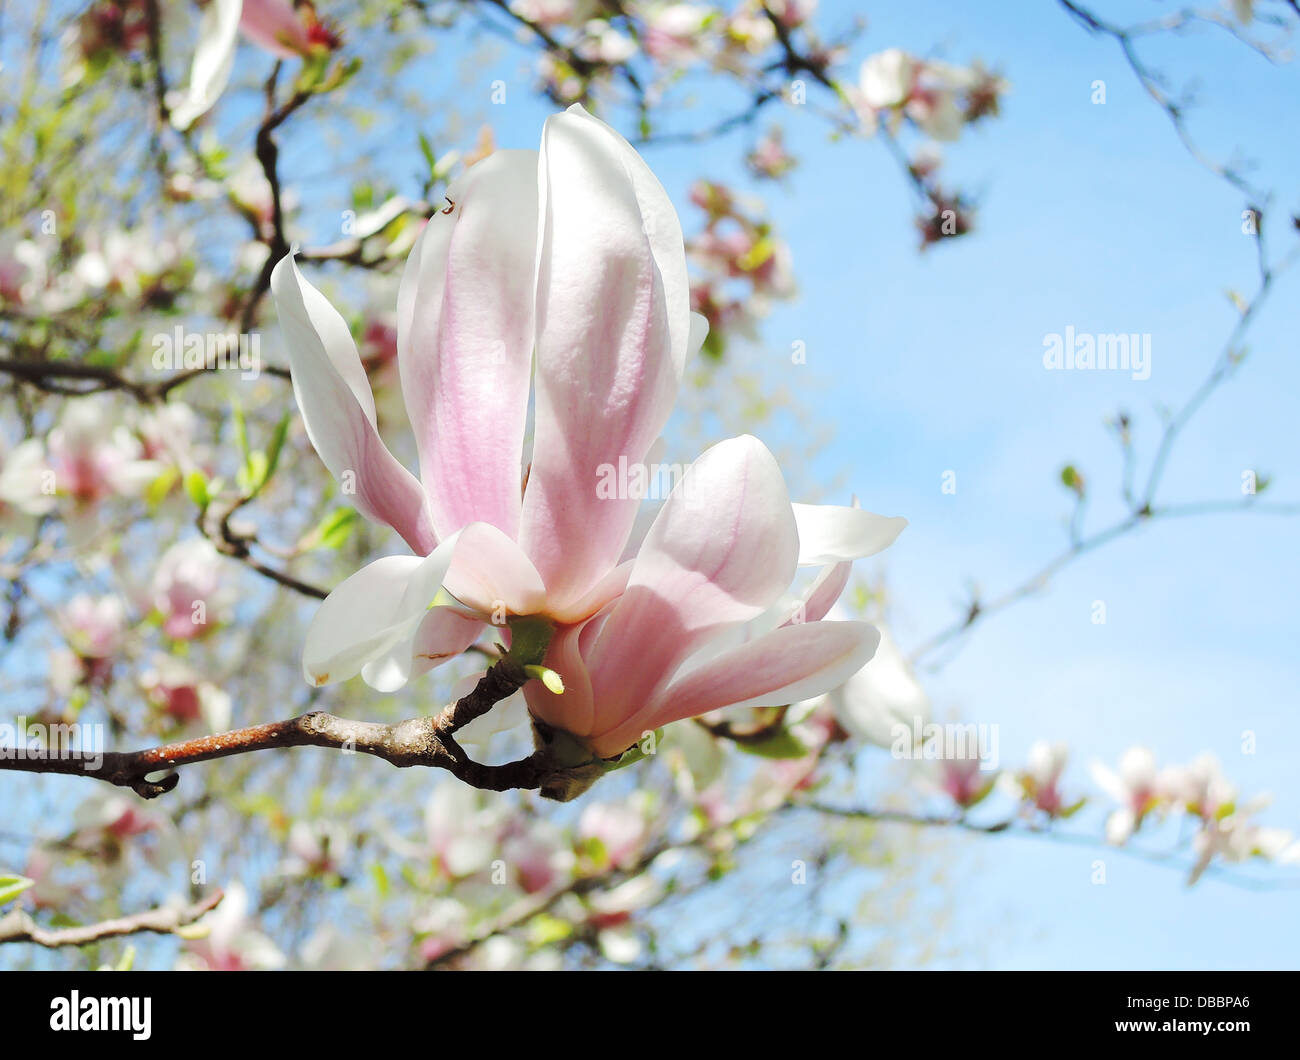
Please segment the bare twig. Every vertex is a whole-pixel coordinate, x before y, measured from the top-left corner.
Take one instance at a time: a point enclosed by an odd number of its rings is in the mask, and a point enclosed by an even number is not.
[[[12,942],[29,942],[48,948],[86,945],[113,938],[144,933],[170,934],[195,922],[221,902],[224,893],[217,889],[201,900],[186,907],[163,907],[87,925],[53,929],[42,928],[25,910],[15,910],[0,918],[0,944]]]

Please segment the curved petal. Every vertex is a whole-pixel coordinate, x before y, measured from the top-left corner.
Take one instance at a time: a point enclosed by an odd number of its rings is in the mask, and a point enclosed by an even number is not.
[[[823,567],[807,590],[791,617],[783,624],[793,624],[816,621],[823,619],[839,599],[847,585],[851,574],[852,560]]]
[[[201,15],[199,34],[187,88],[183,99],[170,108],[170,120],[176,129],[185,130],[216,103],[228,83],[233,65],[236,41],[243,7],[241,0],[214,0]]]
[[[398,355],[403,391],[419,448],[422,480],[428,488],[436,533],[443,536],[477,520],[490,523],[512,537],[517,536],[521,498],[521,465],[528,404],[533,342],[533,297],[537,220],[537,152],[498,151],[472,167],[447,190],[448,207],[432,216],[408,258],[398,296]]]
[[[398,690],[412,679],[460,655],[475,641],[483,627],[482,620],[467,617],[452,608],[439,606],[428,610],[411,636],[402,640],[381,656],[367,663],[360,672],[367,684],[378,691],[387,693]]]
[[[927,695],[914,676],[906,659],[889,634],[882,630],[878,649],[870,664],[850,676],[829,698],[839,723],[854,737],[882,747],[889,747],[894,743],[896,727],[902,725],[909,734],[929,721],[930,709]]]
[[[264,50],[282,59],[287,59],[306,54],[310,51],[311,43],[306,26],[296,13],[292,0],[243,0],[243,10],[239,25],[247,39]]]
[[[272,271],[271,284],[288,350],[294,391],[312,445],[358,509],[371,520],[392,526],[418,555],[430,553],[436,542],[425,494],[418,480],[391,454],[378,434],[373,396],[352,337],[343,318],[317,289],[304,280],[291,254],[280,261]]]
[[[576,106],[546,121],[539,165],[541,209],[537,272],[537,356],[535,441],[531,471],[523,505],[520,541],[542,574],[554,607],[563,607],[584,594],[617,562],[638,507],[636,497],[601,497],[597,490],[604,466],[639,463],[665,423],[675,399],[691,334],[685,255],[680,226],[668,196],[637,153],[614,130]]]
[[[784,481],[774,457],[760,441],[748,435],[721,442],[704,453],[687,471],[659,513],[634,563],[626,590],[612,610],[588,656],[597,710],[597,727],[611,727],[611,720],[642,707],[671,676],[681,662],[710,636],[760,615],[788,588],[795,572],[798,549],[797,531]]]
[[[596,753],[607,758],[636,742],[643,731],[724,707],[753,707],[782,705],[816,696],[835,688],[870,660],[879,642],[879,634],[871,625],[860,622],[816,622],[784,627],[748,643],[678,677],[639,712],[591,741]]]
[[[560,674],[564,684],[564,692],[559,694],[550,692],[541,681],[530,681],[524,685],[523,690],[530,713],[553,727],[584,737],[591,733],[595,712],[592,685],[588,671],[579,649],[581,635],[585,624],[557,627],[544,661],[546,666]]]
[[[489,523],[474,523],[460,532],[460,547],[446,579],[446,590],[461,602],[482,614],[491,616],[505,612],[500,616],[536,614],[546,607],[546,592],[540,576],[520,547],[499,529]]]
[[[457,535],[452,536],[426,557],[390,556],[374,561],[339,584],[321,604],[308,629],[303,648],[303,672],[308,683],[318,686],[343,680],[359,674],[368,663],[382,658],[416,631],[437,595],[455,552]]]
[[[796,503],[793,507],[798,525],[800,545],[799,565],[823,565],[870,556],[888,548],[907,525],[907,520],[900,517],[884,517],[853,507],[802,504]]]

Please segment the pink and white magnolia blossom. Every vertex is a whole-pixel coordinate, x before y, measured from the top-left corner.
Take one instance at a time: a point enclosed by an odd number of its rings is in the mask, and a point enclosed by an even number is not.
[[[885,626],[879,626],[880,642],[872,661],[827,696],[839,724],[854,738],[884,748],[911,749],[914,733],[929,723],[931,711],[928,696],[917,680],[906,658]]]
[[[316,15],[312,3],[295,4],[293,0],[210,0],[200,20],[199,35],[186,91],[171,101],[170,116],[174,127],[184,130],[211,108],[224,92],[233,68],[237,38],[240,32],[251,42],[280,60],[309,55],[318,50],[331,51],[339,46],[339,38]]]
[[[146,459],[140,442],[125,426],[117,422],[109,398],[88,398],[69,402],[58,424],[49,434],[47,445],[48,467],[54,474],[54,483],[59,496],[68,496],[83,504],[90,504],[114,495],[137,496],[162,471],[162,465]]]
[[[1092,763],[1090,769],[1094,780],[1100,788],[1120,806],[1108,816],[1105,828],[1108,842],[1121,846],[1140,826],[1147,814],[1162,804],[1162,794],[1154,756],[1146,747],[1132,747],[1121,756],[1117,772],[1098,762]]]
[[[222,584],[223,558],[206,538],[195,538],[175,544],[164,553],[155,571],[151,586],[153,605],[162,617],[164,634],[176,640],[191,640],[201,637],[223,621],[232,602],[230,589]]]
[[[27,527],[35,518],[48,513],[55,505],[54,480],[49,477],[44,448],[38,439],[26,439],[9,449],[6,439],[0,435],[0,531],[15,527],[22,529]]]
[[[318,685],[359,674],[374,687],[389,691],[470,646],[487,622],[536,615],[556,626],[546,664],[564,677],[565,693],[526,688],[533,716],[576,735],[605,757],[624,750],[646,729],[734,703],[783,702],[822,693],[865,664],[878,637],[865,623],[819,622],[847,582],[850,561],[888,546],[905,523],[849,508],[791,505],[777,462],[759,440],[745,436],[716,445],[685,473],[632,558],[625,559],[639,504],[637,495],[609,497],[597,488],[609,467],[642,465],[672,410],[688,355],[698,351],[707,329],[689,310],[685,247],[674,206],[641,158],[613,129],[576,106],[546,121],[540,151],[496,151],[454,182],[408,258],[398,295],[398,353],[403,392],[419,455],[419,480],[392,455],[378,435],[373,395],[347,324],[288,257],[275,266],[272,285],[289,351],[296,396],[315,450],[365,516],[396,529],[415,554],[380,558],[341,583],[321,606],[307,634],[303,663],[307,681]],[[798,614],[781,609],[799,564],[825,568]],[[531,454],[525,447],[531,381],[535,395]]]

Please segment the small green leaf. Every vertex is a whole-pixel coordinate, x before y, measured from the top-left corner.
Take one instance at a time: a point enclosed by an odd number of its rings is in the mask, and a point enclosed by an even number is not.
[[[202,471],[196,469],[191,471],[185,476],[184,483],[185,491],[192,501],[201,509],[206,509],[211,499],[207,480]]]
[[[317,548],[339,549],[346,543],[356,524],[358,517],[357,512],[352,507],[339,507],[327,514],[318,526],[308,537],[308,541],[313,542],[306,547]]]
[[[759,741],[751,742],[737,742],[737,746],[745,752],[763,757],[777,759],[795,759],[804,757],[809,751],[788,729],[782,729],[776,733]]]
[[[0,907],[12,901],[35,884],[35,880],[14,874],[0,874]]]

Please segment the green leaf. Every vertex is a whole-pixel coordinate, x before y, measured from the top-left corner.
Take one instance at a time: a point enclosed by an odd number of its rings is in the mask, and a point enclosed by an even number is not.
[[[318,548],[339,549],[345,544],[357,523],[358,517],[356,510],[350,507],[340,507],[327,514],[315,530],[307,537],[315,542],[307,547]]]
[[[0,874],[0,907],[12,901],[35,884],[35,880],[14,874]]]
[[[275,428],[267,453],[267,463],[265,479],[263,485],[274,475],[281,457],[291,421],[291,414],[286,412]]]
[[[386,871],[382,863],[376,862],[371,865],[371,875],[375,883],[376,888],[381,899],[386,898],[390,890],[390,882]]]
[[[431,142],[427,136],[421,131],[418,135],[418,141],[420,150],[427,164],[431,176],[436,170],[436,156]]]
[[[194,503],[201,509],[206,509],[211,499],[207,480],[202,471],[196,469],[191,471],[185,476],[184,487],[187,494]]]
[[[747,753],[763,757],[777,759],[795,759],[804,757],[809,751],[788,729],[784,729],[758,742],[737,742],[736,746]]]

